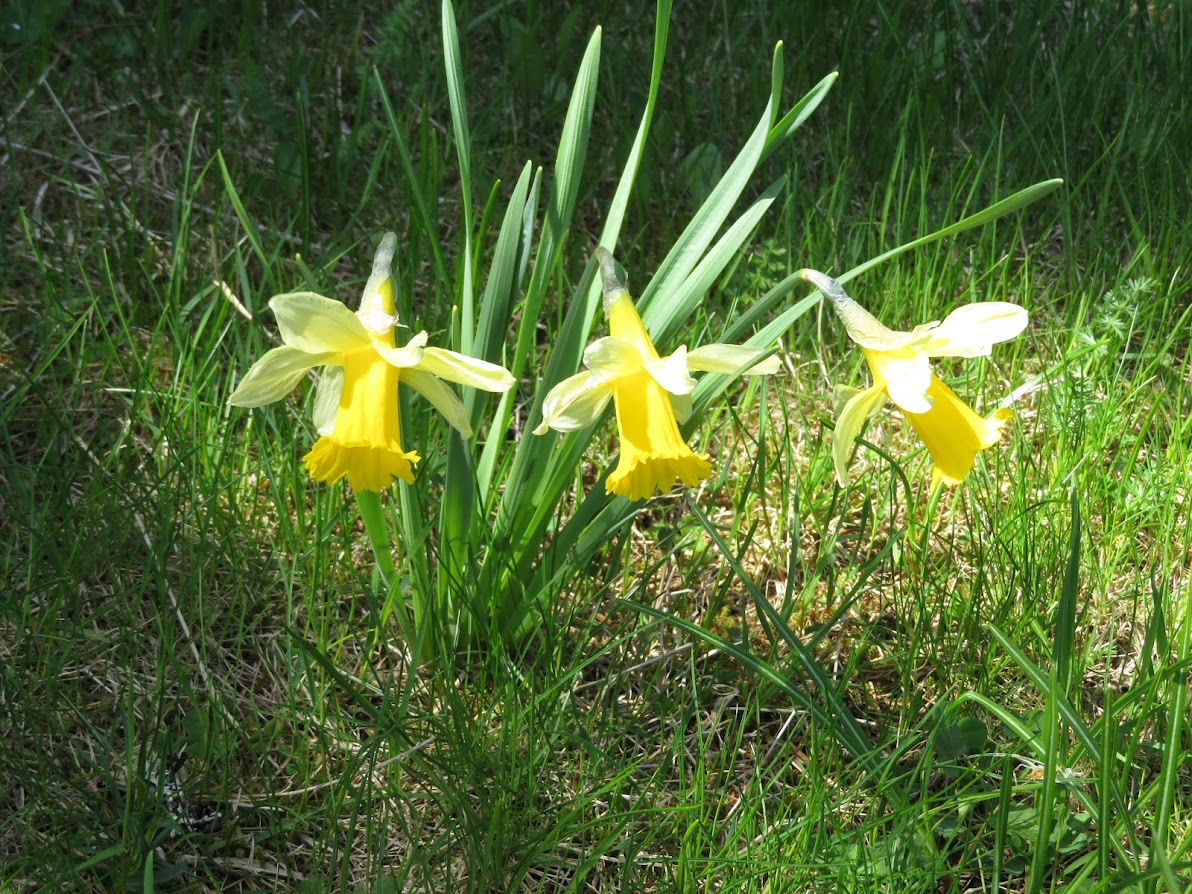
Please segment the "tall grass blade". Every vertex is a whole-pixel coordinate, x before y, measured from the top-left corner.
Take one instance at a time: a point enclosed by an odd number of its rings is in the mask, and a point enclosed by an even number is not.
[[[216,150],[216,158],[219,166],[225,189],[236,216],[254,253],[261,264],[267,290],[271,292],[277,292],[276,284],[273,279],[270,259],[267,255],[256,227],[249,216],[235,187],[221,150]],[[249,306],[249,310],[255,312],[257,308]]]
[[[972,702],[990,713],[1011,733],[1015,736],[1036,760],[1042,762],[1046,761],[1047,743],[1041,739],[1036,731],[1016,714],[982,693],[966,692],[956,700],[956,704]],[[1139,852],[1133,849],[1137,842],[1136,837],[1130,835],[1131,824],[1123,823],[1126,840],[1122,841],[1119,836],[1110,835],[1110,843],[1121,866],[1138,865],[1134,855]],[[1068,786],[1067,792],[1089,813],[1095,815],[1097,811],[1097,803],[1092,792],[1083,785]],[[1123,810],[1120,816],[1129,816],[1129,810]]]
[[[1167,863],[1166,854],[1171,845],[1172,817],[1181,784],[1179,776],[1181,768],[1186,766],[1190,727],[1187,711],[1188,686],[1186,675],[1173,675],[1168,699],[1167,726],[1158,783],[1158,801],[1156,805],[1150,854],[1153,861],[1162,866]],[[1192,652],[1192,601],[1185,596],[1178,628],[1177,666],[1187,666]],[[1153,580],[1155,603],[1161,603],[1161,592]],[[1169,866],[1165,871],[1165,879],[1172,873]]]
[[[1058,773],[1067,770],[1067,750],[1062,739],[1059,702],[1066,699],[1074,644],[1075,614],[1079,587],[1080,519],[1078,499],[1074,490],[1071,497],[1072,509],[1072,526],[1068,559],[1055,617],[1051,669],[1048,680],[1049,697],[1046,701],[1043,716],[1043,743],[1044,747],[1041,790],[1036,799],[1038,824],[1027,891],[1036,894],[1043,890],[1049,869],[1056,858],[1051,843],[1055,828],[1055,813]]]

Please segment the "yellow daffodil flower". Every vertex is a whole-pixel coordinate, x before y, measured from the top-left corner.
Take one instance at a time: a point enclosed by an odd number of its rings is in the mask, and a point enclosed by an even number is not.
[[[616,469],[606,478],[606,491],[634,500],[649,498],[658,489],[669,490],[676,478],[689,487],[710,476],[711,465],[706,455],[695,454],[683,439],[677,425],[691,415],[691,394],[696,384],[690,373],[700,371],[756,375],[777,372],[780,363],[773,357],[756,362],[764,349],[712,343],[689,351],[683,345],[665,359],[658,354],[617,271],[613,257],[602,247],[596,253],[602,279],[603,307],[609,322],[610,337],[600,338],[585,349],[584,362],[587,369],[560,382],[545,396],[542,421],[533,433],[540,435],[551,429],[570,433],[597,422],[611,398],[614,404],[620,440],[620,457]]]
[[[253,365],[228,400],[230,404],[254,408],[277,400],[289,393],[312,367],[324,366],[316,390],[314,420],[321,437],[303,459],[311,478],[330,484],[346,476],[354,491],[382,491],[396,478],[413,483],[413,466],[421,457],[402,448],[399,425],[398,382],[409,386],[427,398],[465,438],[472,432],[464,404],[441,379],[493,392],[507,391],[515,381],[503,367],[446,350],[427,346],[427,332],[418,332],[403,348],[396,347],[393,285],[390,273],[396,245],[396,234],[387,233],[378,247],[358,312],[351,312],[343,303],[311,292],[296,292],[276,296],[270,301],[284,345],[268,352]]]
[[[875,383],[866,391],[838,384],[833,392],[837,418],[833,448],[837,480],[843,485],[847,483],[849,452],[866,419],[879,411],[887,397],[899,408],[925,444],[934,461],[932,487],[941,480],[949,485],[959,484],[971,470],[978,452],[998,442],[1003,425],[1014,415],[1010,409],[999,409],[985,419],[979,416],[931,371],[929,360],[933,357],[988,357],[993,344],[1015,338],[1028,324],[1027,310],[1009,302],[976,303],[960,307],[943,320],[920,325],[910,332],[891,331],[849,297],[837,281],[821,273],[805,269],[801,276],[826,296],[846,326],[850,338],[862,348]]]

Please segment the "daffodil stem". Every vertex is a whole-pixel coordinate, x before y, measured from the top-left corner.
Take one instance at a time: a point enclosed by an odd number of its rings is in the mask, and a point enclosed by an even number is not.
[[[391,614],[395,615],[403,636],[410,647],[414,648],[417,641],[404,600],[400,592],[398,572],[392,556],[388,524],[379,493],[363,490],[356,493],[358,509],[373,551],[377,568],[384,586],[385,598],[377,615],[378,633],[385,627]]]

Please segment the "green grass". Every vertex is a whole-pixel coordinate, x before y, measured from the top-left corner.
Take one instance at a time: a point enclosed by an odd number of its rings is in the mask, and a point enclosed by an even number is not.
[[[435,5],[256,5],[190,14],[158,2],[133,15],[105,2],[22,4],[1,15],[0,492],[0,890],[619,891],[1186,891],[1192,874],[1192,784],[1187,773],[1192,379],[1189,300],[1192,25],[1186,5],[886,3],[817,11],[751,2],[684,4],[675,11],[655,118],[616,253],[639,295],[755,125],[769,96],[771,48],[783,39],[787,104],[838,68],[829,98],[749,183],[747,202],[786,174],[775,206],[663,350],[717,339],[777,282],[804,265],[837,274],[1037,181],[1060,175],[1066,186],[1021,213],[890,259],[850,283],[849,292],[889,325],[908,329],[972,300],[1015,300],[1032,313],[1029,331],[982,361],[937,361],[937,370],[983,413],[1012,398],[1017,417],[962,487],[930,501],[930,459],[897,412],[877,416],[856,447],[851,488],[833,485],[831,384],[866,384],[864,362],[829,311],[815,308],[782,337],[786,373],[715,400],[695,438],[718,467],[706,486],[648,502],[561,584],[539,636],[409,670],[397,646],[368,651],[371,557],[346,493],[308,481],[299,459],[311,443],[308,388],[263,411],[227,408],[233,383],[275,338],[268,298],[301,287],[355,301],[377,235],[398,231],[401,312],[448,344],[463,283],[465,229],[483,288],[507,201],[526,159],[545,168],[536,234],[578,62],[596,24],[604,33],[592,133],[573,220],[543,288],[541,351],[553,344],[601,228],[647,97],[654,35],[653,9],[598,1],[564,15],[548,3],[457,6],[468,109],[471,215],[465,212]],[[419,485],[432,505],[446,467],[440,427],[417,415],[409,432],[428,461]],[[594,438],[563,515],[574,510],[616,447],[610,424]],[[213,821],[189,824],[165,789],[181,752],[182,803]],[[846,715],[873,749],[864,760],[848,750]],[[537,390],[528,369],[514,417]],[[427,202],[421,221],[408,170]]]

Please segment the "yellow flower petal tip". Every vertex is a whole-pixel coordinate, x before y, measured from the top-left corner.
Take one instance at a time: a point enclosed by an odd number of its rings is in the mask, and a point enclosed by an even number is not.
[[[1015,337],[1027,326],[1027,310],[1002,301],[968,305],[954,311],[942,322],[925,323],[908,332],[889,330],[849,297],[838,282],[815,271],[803,271],[802,278],[815,286],[830,300],[853,341],[861,346],[875,383],[864,395],[871,397],[862,402],[852,389],[841,393],[849,398],[838,409],[838,434],[845,431],[851,444],[870,408],[877,409],[871,398],[883,394],[898,407],[924,443],[934,460],[932,483],[960,484],[972,469],[977,454],[998,442],[1002,427],[1014,414],[1004,407],[983,419],[931,372],[929,359],[942,356],[967,357],[988,356],[993,344]],[[834,447],[838,478],[847,456],[847,444]]]

